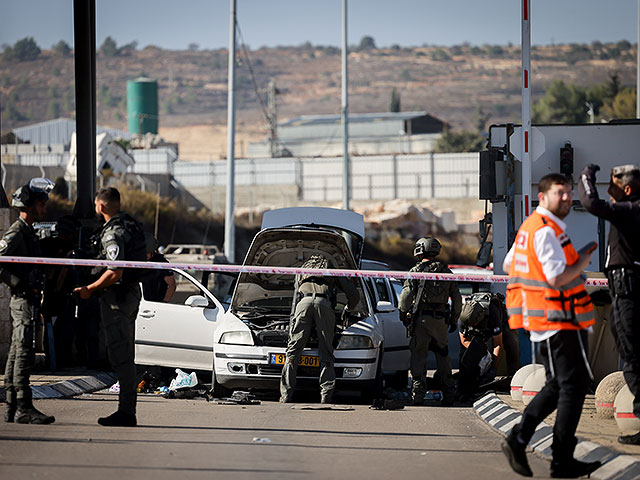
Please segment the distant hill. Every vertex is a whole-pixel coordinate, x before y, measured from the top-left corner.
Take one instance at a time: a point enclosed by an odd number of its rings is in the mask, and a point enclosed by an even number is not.
[[[356,113],[388,111],[393,87],[400,92],[402,110],[424,110],[452,124],[454,128],[473,128],[479,106],[489,115],[489,122],[519,122],[521,82],[519,46],[452,46],[355,50],[349,55],[350,111]],[[129,48],[117,50],[115,57],[97,53],[97,72],[98,123],[126,129],[126,81],[143,75],[158,79],[162,127],[184,127],[194,125],[224,125],[226,118],[227,88],[227,50],[190,51],[169,51],[150,46],[140,50]],[[320,47],[307,44],[299,47],[262,48],[248,52],[249,62],[242,47],[238,49],[237,102],[239,126],[255,135],[265,135],[264,116],[254,88],[254,80],[266,103],[265,91],[269,79],[275,79],[278,89],[278,119],[282,120],[304,114],[338,113],[340,109],[340,51],[334,47]],[[26,124],[63,116],[74,116],[74,79],[73,56],[60,51],[44,50],[33,60],[2,59],[0,63],[0,102],[2,109],[2,132]],[[532,83],[534,100],[540,97],[551,82],[558,79],[584,86],[605,81],[611,72],[617,71],[622,85],[635,85],[635,46],[624,41],[613,44],[567,45],[535,47],[532,53]]]

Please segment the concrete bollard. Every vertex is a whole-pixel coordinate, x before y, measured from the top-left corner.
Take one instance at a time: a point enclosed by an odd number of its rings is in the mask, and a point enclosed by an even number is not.
[[[633,414],[633,403],[634,397],[625,382],[624,387],[619,392],[616,397],[614,402],[615,418],[618,427],[623,434],[632,434],[640,431],[640,419]]]
[[[522,367],[516,372],[512,378],[511,383],[511,387],[510,392],[511,398],[515,401],[522,401],[522,388],[525,381],[527,377],[537,369],[545,367],[539,364],[530,364]]]
[[[619,392],[626,384],[622,371],[617,371],[606,376],[598,385],[595,392],[595,398],[596,414],[599,418],[608,419],[614,419],[614,402],[616,397]]]
[[[546,371],[544,366],[540,365],[541,368],[539,368],[534,371],[528,376],[524,382],[522,390],[522,400],[525,406],[529,404],[536,395],[541,391],[544,386],[546,382]]]

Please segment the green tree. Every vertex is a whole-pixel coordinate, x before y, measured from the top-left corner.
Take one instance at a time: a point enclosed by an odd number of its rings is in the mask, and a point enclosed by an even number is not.
[[[390,104],[389,109],[390,112],[400,112],[401,110],[401,101],[400,94],[396,88],[394,87],[391,92]]]
[[[629,119],[636,118],[636,89],[626,87],[620,90],[610,103],[605,104],[602,108],[602,116],[608,120],[617,119]]]
[[[63,108],[65,112],[68,112],[74,109],[73,92],[71,88],[67,88],[69,89],[66,89],[63,95]]]
[[[53,46],[53,49],[58,56],[64,57],[68,56],[71,52],[71,48],[70,47],[64,40],[61,40]]]
[[[372,50],[377,49],[374,38],[370,36],[367,35],[362,37],[358,48],[360,50]]]
[[[486,139],[479,133],[474,131],[464,130],[457,132],[447,129],[442,134],[436,143],[434,150],[437,153],[450,153],[473,152],[481,152],[485,147]]]
[[[51,119],[55,119],[59,117],[60,115],[60,106],[58,102],[54,100],[51,100],[48,105],[47,112],[47,118]]]
[[[433,51],[432,51],[430,55],[432,60],[435,61],[447,61],[451,59],[451,58],[447,52],[440,48],[437,49]]]
[[[39,47],[36,43],[33,37],[25,37],[15,43],[13,47],[6,47],[4,53],[4,58],[8,60],[27,61],[34,60],[40,55],[41,51]]]
[[[117,45],[115,41],[111,36],[107,36],[104,41],[99,50],[102,55],[109,57],[113,57],[118,55],[118,50]]]
[[[586,99],[586,90],[573,84],[567,85],[561,79],[553,82],[546,92],[544,97],[538,102],[534,104],[532,115],[532,121],[535,123],[585,123],[587,120],[587,114],[585,105]]]

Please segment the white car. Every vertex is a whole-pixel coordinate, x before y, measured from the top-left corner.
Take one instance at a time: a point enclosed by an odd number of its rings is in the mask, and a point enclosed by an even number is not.
[[[278,389],[281,371],[284,364],[295,279],[292,275],[241,273],[238,278],[229,309],[223,317],[214,333],[214,389],[231,388],[247,388]],[[354,279],[361,298],[357,307],[343,325],[339,320],[347,298],[342,292],[338,292],[336,309],[337,329],[334,354],[338,388],[353,389],[369,392],[380,385],[383,375],[392,375],[406,383],[409,360],[408,340],[405,328],[399,320],[393,289],[386,279]],[[321,253],[330,259],[331,267],[341,269],[356,269],[359,263],[364,242],[364,222],[362,216],[353,212],[335,209],[314,207],[298,207],[269,211],[264,214],[262,229],[255,237],[245,258],[245,265],[298,267],[313,254]],[[299,384],[317,385],[319,373],[319,357],[316,339],[313,334],[303,354],[298,370]],[[375,264],[364,262],[365,266],[382,268],[385,264]]]

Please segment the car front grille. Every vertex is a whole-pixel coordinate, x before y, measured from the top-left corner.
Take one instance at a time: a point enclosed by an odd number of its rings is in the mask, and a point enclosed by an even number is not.
[[[275,375],[280,376],[282,372],[283,366],[281,365],[258,365],[258,373],[261,375]],[[297,370],[297,377],[305,377],[318,378],[320,373],[320,368],[304,367],[300,366]]]

